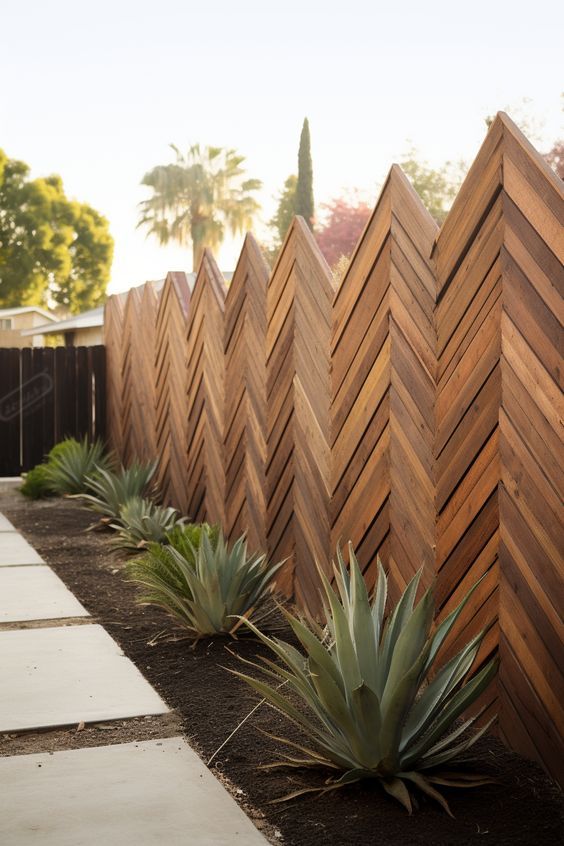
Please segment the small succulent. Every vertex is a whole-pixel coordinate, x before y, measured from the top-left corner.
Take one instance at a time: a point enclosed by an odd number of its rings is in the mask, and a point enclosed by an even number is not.
[[[167,539],[167,535],[176,525],[184,523],[186,518],[181,518],[179,513],[176,509],[157,505],[148,499],[136,496],[128,500],[121,508],[117,522],[109,524],[115,531],[116,535],[112,542],[114,548],[132,551],[137,551],[147,546],[149,542],[164,543]]]
[[[179,545],[180,529],[177,530],[176,543],[167,545],[150,544],[147,553],[129,566],[129,577],[143,588],[140,603],[160,606],[179,621],[197,637],[234,633],[241,623],[241,618],[250,618],[272,591],[274,577],[281,564],[271,565],[264,555],[248,554],[246,541],[243,536],[229,548],[221,532],[217,532],[216,538],[210,537],[210,526],[199,532],[197,544],[184,537]],[[192,526],[184,526],[181,531],[192,530]]]
[[[487,730],[489,723],[474,734],[468,731],[479,715],[456,723],[487,687],[498,669],[494,658],[472,676],[468,677],[485,632],[476,635],[463,649],[440,668],[435,667],[437,655],[471,594],[433,630],[434,606],[431,588],[414,605],[421,571],[410,582],[394,610],[385,618],[387,579],[380,562],[376,589],[372,604],[352,547],[350,547],[350,571],[338,550],[338,566],[333,566],[337,591],[321,571],[327,625],[325,630],[283,612],[304,653],[276,638],[267,637],[249,621],[245,622],[269,648],[280,663],[263,658],[263,664],[247,662],[273,680],[273,684],[239,672],[236,673],[281,713],[299,726],[308,740],[304,746],[288,740],[282,741],[304,753],[300,758],[285,756],[283,761],[270,766],[325,766],[335,773],[323,789],[333,789],[365,778],[374,778],[411,813],[412,803],[410,788],[416,787],[440,803],[451,814],[446,800],[439,790],[440,785],[473,786],[492,780],[479,775],[462,772],[442,772],[440,768],[461,756]],[[301,700],[308,711],[299,710],[295,700]]]
[[[49,454],[45,472],[52,488],[56,493],[74,495],[88,492],[91,486],[89,479],[98,477],[100,471],[109,469],[111,465],[111,458],[105,454],[104,447],[100,440],[89,444],[86,436],[81,442],[69,437],[53,447]]]
[[[107,523],[119,519],[121,510],[127,503],[135,497],[142,497],[151,492],[151,482],[156,469],[156,463],[144,465],[134,461],[128,469],[123,467],[117,472],[105,469],[101,470],[87,479],[90,493],[79,495],[89,508],[101,515],[102,521]]]
[[[24,480],[19,489],[22,494],[31,499],[39,499],[55,495],[48,472],[47,464],[42,463],[29,470],[24,476]]]

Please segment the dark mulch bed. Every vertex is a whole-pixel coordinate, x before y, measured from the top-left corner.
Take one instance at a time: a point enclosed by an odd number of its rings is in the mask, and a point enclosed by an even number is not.
[[[479,769],[495,774],[501,783],[471,790],[447,793],[456,820],[450,819],[441,809],[422,798],[419,811],[410,817],[374,784],[350,787],[319,798],[303,798],[284,805],[268,805],[269,801],[307,783],[322,783],[322,776],[260,772],[257,767],[276,758],[276,746],[258,731],[259,727],[275,733],[287,733],[287,723],[269,707],[262,706],[216,757],[212,765],[229,779],[239,800],[261,810],[283,843],[301,846],[324,844],[375,844],[453,846],[480,843],[539,846],[561,842],[564,817],[562,794],[537,766],[509,752],[492,736],[481,744]],[[262,647],[247,637],[228,643],[224,640],[201,642],[192,650],[189,641],[157,640],[155,645],[148,645],[162,630],[171,630],[168,620],[159,610],[136,607],[134,586],[123,581],[120,563],[109,550],[105,533],[84,533],[92,517],[74,501],[52,500],[29,504],[17,492],[0,494],[0,509],[26,536],[95,618],[100,621],[180,717],[185,733],[206,762],[257,702],[255,694],[221,667],[241,668],[233,653],[252,659]]]

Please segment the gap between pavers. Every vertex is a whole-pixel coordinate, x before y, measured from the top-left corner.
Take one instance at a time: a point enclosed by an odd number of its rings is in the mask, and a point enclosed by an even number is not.
[[[0,815],[0,842],[16,846],[100,846],[229,846],[240,843],[246,846],[266,846],[267,842],[224,788],[203,764],[181,737],[157,741],[149,741],[44,754],[0,758],[0,780],[5,811]]]
[[[16,531],[2,531],[0,534],[0,567],[36,565],[45,563],[33,547],[27,542],[23,536]]]
[[[0,569],[0,623],[83,617],[89,616],[86,610],[50,567],[45,565],[37,566],[6,567]]]
[[[99,624],[0,631],[0,732],[47,728],[88,722],[166,713],[169,709],[131,661],[125,657],[116,643]]]

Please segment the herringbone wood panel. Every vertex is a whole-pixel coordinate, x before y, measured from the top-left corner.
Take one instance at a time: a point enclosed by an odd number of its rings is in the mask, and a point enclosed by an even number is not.
[[[374,212],[354,254],[347,273],[334,299],[332,346],[332,547],[352,539],[370,586],[375,582],[378,555],[389,570],[391,594],[396,599],[414,573],[424,564],[426,584],[432,579],[434,568],[434,541],[433,462],[435,361],[433,315],[435,284],[429,257],[437,227],[399,168],[394,167],[390,172]]]
[[[187,467],[186,472],[187,512],[194,521],[224,524],[225,480],[223,433],[224,429],[224,314],[226,290],[225,282],[210,252],[206,250],[202,259],[192,294],[186,337],[186,379],[183,406],[186,421]]]
[[[334,290],[331,274],[305,222],[296,217],[287,235],[269,282],[267,300],[266,366],[267,370],[267,469],[267,531],[269,552],[274,560],[289,558],[279,580],[280,589],[303,604],[316,609],[319,603],[318,584],[315,562],[327,567],[329,541],[330,451],[329,447],[331,306]]]
[[[225,420],[224,443],[226,480],[225,503],[225,529],[229,539],[234,540],[246,531],[250,549],[266,550],[266,365],[265,354],[266,332],[266,298],[269,270],[254,238],[247,234],[225,301]]]
[[[155,408],[156,443],[158,460],[158,481],[164,503],[180,508],[185,514],[188,503],[187,486],[187,461],[186,457],[187,441],[186,391],[187,387],[186,329],[190,302],[190,291],[186,275],[182,272],[169,272],[160,294],[156,322],[155,353],[155,382],[157,386]]]
[[[124,310],[128,293],[109,296],[104,308],[104,342],[106,350],[106,365],[107,419],[106,424],[108,444],[115,452],[118,457],[122,458],[123,437],[122,408],[123,387],[122,376],[122,355]]]
[[[154,461],[156,456],[155,405],[155,342],[157,299],[151,282],[130,290],[126,302],[122,330],[122,417],[123,458],[126,466],[135,460],[146,463]]]
[[[562,615],[564,539],[562,535],[562,412],[561,381],[564,220],[563,186],[508,118],[498,115],[439,235],[435,252],[439,290],[437,321],[439,382],[436,400],[437,536],[438,593],[444,614],[481,575],[485,577],[463,617],[457,645],[484,626],[491,626],[480,656],[483,660],[499,646],[500,670],[497,682],[482,700],[487,716],[498,710],[500,735],[515,748],[538,759],[562,782],[564,753],[564,660]]]

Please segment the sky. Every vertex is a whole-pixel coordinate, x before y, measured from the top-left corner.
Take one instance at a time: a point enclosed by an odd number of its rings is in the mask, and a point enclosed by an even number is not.
[[[484,117],[509,106],[518,119],[523,113],[537,128],[533,143],[544,152],[564,132],[561,94],[564,90],[564,3],[475,0],[469,5],[455,2],[287,0],[283,3],[253,0],[158,0],[97,0],[93,3],[64,0],[0,0],[0,70],[3,83],[0,105],[0,145],[10,157],[26,160],[36,177],[59,172],[69,196],[92,205],[109,219],[116,246],[109,292],[118,292],[149,279],[163,278],[168,270],[191,270],[191,247],[161,246],[136,228],[139,202],[147,196],[139,181],[151,167],[172,161],[171,142],[184,149],[194,142],[235,148],[246,157],[248,175],[264,182],[259,198],[263,208],[254,230],[259,238],[267,238],[266,226],[286,177],[296,171],[299,136],[304,116],[310,119],[316,204],[355,188],[372,204],[390,165],[414,146],[421,158],[438,167],[448,160],[472,162],[485,135]],[[233,270],[242,241],[240,236],[226,239],[217,257],[222,271]]]

